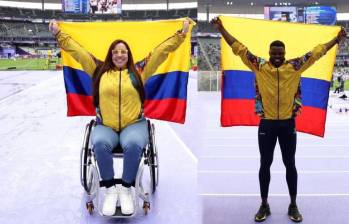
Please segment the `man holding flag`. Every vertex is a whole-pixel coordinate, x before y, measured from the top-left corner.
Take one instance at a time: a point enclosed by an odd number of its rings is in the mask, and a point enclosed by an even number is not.
[[[262,202],[260,207],[255,217],[255,222],[262,222],[271,214],[268,202],[268,194],[270,179],[270,167],[272,163],[274,150],[277,139],[280,145],[283,161],[286,168],[286,178],[291,200],[288,210],[288,214],[290,219],[295,222],[301,222],[303,218],[298,209],[296,203],[297,189],[297,172],[295,164],[296,140],[295,117],[300,114],[302,107],[300,85],[301,74],[312,65],[334,46],[347,36],[343,28],[339,31],[338,35],[327,43],[316,46],[313,50],[298,58],[289,60],[285,60],[285,46],[283,42],[278,40],[273,41],[270,45],[269,52],[269,61],[257,56],[252,53],[240,42],[227,31],[219,18],[214,18],[212,23],[222,35],[224,39],[232,49],[233,53],[241,58],[244,64],[255,73],[255,112],[261,119],[259,124],[258,137],[258,141],[261,158],[259,174],[260,191]]]

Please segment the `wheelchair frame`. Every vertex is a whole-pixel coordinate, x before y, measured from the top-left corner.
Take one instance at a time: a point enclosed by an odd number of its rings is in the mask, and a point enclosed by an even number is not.
[[[150,202],[149,193],[154,194],[159,181],[159,167],[158,154],[155,142],[155,126],[147,119],[148,130],[149,134],[149,142],[143,149],[134,185],[135,191],[134,203],[135,207],[135,212],[129,216],[125,216],[120,213],[109,217],[128,218],[135,216],[139,207],[139,196],[143,201],[143,210],[146,215],[150,209]],[[99,203],[100,201],[99,196],[101,184],[99,172],[96,159],[92,147],[91,141],[90,141],[92,129],[96,125],[96,121],[93,119],[85,126],[85,133],[82,147],[80,155],[80,176],[81,184],[83,187],[87,196],[86,205],[89,214],[92,214],[95,208],[95,204],[100,215],[104,216],[99,208]],[[148,166],[150,175],[150,188],[151,192],[145,192],[142,181],[144,166]],[[113,153],[113,158],[124,158],[122,153],[122,152]],[[121,183],[121,179],[116,179],[117,183]]]

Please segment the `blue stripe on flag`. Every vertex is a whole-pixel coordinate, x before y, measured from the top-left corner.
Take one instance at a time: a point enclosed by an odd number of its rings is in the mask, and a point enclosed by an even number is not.
[[[156,100],[172,98],[181,99],[186,99],[187,97],[188,72],[176,71],[175,72],[171,72],[152,76],[146,81],[145,85],[146,99],[149,100]]]
[[[330,82],[323,80],[311,78],[301,78],[302,103],[305,106],[313,107],[322,109],[326,110],[327,108],[329,94]]]
[[[230,70],[226,70],[224,73],[224,80],[223,99],[254,99],[255,95],[255,86],[254,88],[255,75],[252,71]],[[323,109],[327,109],[328,97],[328,93],[330,86],[330,82],[324,80],[309,78],[301,77],[302,105],[312,107]]]
[[[71,93],[89,96],[93,95],[92,94],[92,80],[90,76],[85,72],[81,70],[75,69],[64,65],[63,70],[64,78],[66,90],[66,94]]]
[[[255,75],[254,73],[250,71],[234,70],[225,70],[224,73],[224,81],[223,98],[226,99],[254,99],[255,97],[255,89],[254,85],[255,79]]]

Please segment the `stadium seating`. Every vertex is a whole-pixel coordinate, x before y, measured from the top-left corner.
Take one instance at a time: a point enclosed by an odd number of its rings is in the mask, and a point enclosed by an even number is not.
[[[199,52],[199,58],[198,65],[201,71],[202,70],[211,70],[216,71],[220,70],[220,39],[218,38],[210,38],[208,37],[204,38],[200,37],[198,39],[200,51]]]
[[[9,19],[16,19],[27,20],[40,19],[51,20],[49,19],[66,20],[79,21],[102,20],[111,20],[124,19],[134,20],[157,19],[171,19],[185,17],[189,17],[195,20],[197,17],[197,9],[178,9],[166,11],[167,10],[151,10],[129,11],[123,11],[121,15],[115,14],[92,14],[70,13],[65,13],[60,10],[46,10],[44,11],[36,9],[24,9],[9,7],[0,7],[0,19],[8,18]]]

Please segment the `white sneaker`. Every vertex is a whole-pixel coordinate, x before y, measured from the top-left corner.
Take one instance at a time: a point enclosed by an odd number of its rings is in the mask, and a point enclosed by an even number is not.
[[[134,203],[133,196],[131,191],[131,187],[127,188],[123,186],[121,186],[120,193],[119,195],[120,199],[121,213],[124,215],[132,215],[134,212]]]
[[[118,197],[118,189],[115,185],[106,189],[106,193],[105,195],[104,202],[102,210],[103,215],[108,216],[112,216],[115,214],[116,210],[117,203]]]

